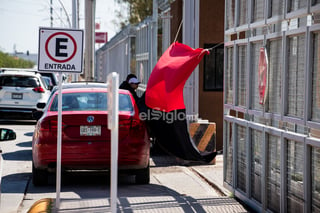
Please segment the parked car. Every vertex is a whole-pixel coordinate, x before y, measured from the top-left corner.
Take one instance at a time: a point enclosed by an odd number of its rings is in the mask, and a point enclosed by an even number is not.
[[[40,74],[35,72],[28,71],[12,70],[0,71],[0,114],[5,115],[11,114],[21,118],[22,115],[26,115],[30,118],[32,118],[32,113],[38,110],[37,105],[39,103],[46,103],[50,95],[50,91],[47,85]]]
[[[57,76],[55,72],[47,72],[41,71],[40,73],[37,69],[27,68],[1,68],[0,71],[0,73],[6,71],[20,71],[18,72],[24,71],[29,72],[38,73],[42,76],[45,77],[50,78],[50,83],[52,84],[52,88],[53,87],[57,85],[58,85],[58,80]],[[63,73],[63,82],[66,78],[64,74]]]
[[[50,77],[46,76],[42,76],[43,79],[47,85],[47,88],[48,86],[49,90],[53,90],[51,89],[55,86],[54,85]]]
[[[71,170],[109,170],[111,156],[110,151],[111,133],[107,125],[108,121],[107,100],[107,88],[103,87],[62,88],[62,141],[61,168],[66,171]],[[119,172],[123,172],[135,175],[135,181],[139,184],[147,184],[150,180],[149,171],[150,143],[145,124],[139,117],[137,104],[129,91],[125,90],[119,90],[119,127],[118,166]],[[56,168],[57,127],[58,105],[58,92],[57,90],[49,100],[38,121],[35,128],[32,140],[32,167],[33,185],[47,185],[49,171],[50,172]]]
[[[0,141],[2,141],[15,140],[16,138],[16,132],[14,130],[5,128],[0,128]],[[1,154],[1,149],[0,152]]]
[[[58,79],[55,73],[51,72],[39,72],[41,76],[42,75],[44,77],[48,78],[51,80],[47,80],[50,86],[53,87],[57,85],[58,85]]]

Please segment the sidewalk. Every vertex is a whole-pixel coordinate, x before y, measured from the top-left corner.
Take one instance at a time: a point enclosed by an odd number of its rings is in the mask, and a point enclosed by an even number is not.
[[[193,168],[197,173],[208,181],[208,183],[221,192],[221,196],[230,196],[231,194],[231,192],[224,187],[223,184],[223,155],[221,154],[216,156],[216,162],[214,165],[194,166]],[[216,172],[212,172],[213,169]]]
[[[150,187],[140,188],[139,189],[144,191],[145,196],[138,196],[124,197],[118,196],[118,212],[199,212],[250,212],[242,206],[238,201],[230,196],[231,193],[223,187],[223,155],[217,155],[215,165],[196,165],[188,166],[187,168],[196,173],[211,186],[216,189],[217,193],[207,198],[197,199],[186,195],[169,193],[159,196],[147,196],[150,189]],[[109,199],[97,199],[60,199],[60,210],[55,209],[55,199],[47,199],[39,201],[30,208],[30,213],[40,212],[47,209],[51,212],[110,212],[110,206]],[[152,187],[152,190],[161,190],[161,188],[156,189]],[[150,163],[154,165],[154,160]]]

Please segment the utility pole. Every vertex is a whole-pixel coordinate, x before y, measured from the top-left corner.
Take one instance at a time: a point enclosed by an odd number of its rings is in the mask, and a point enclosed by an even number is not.
[[[54,0],[50,0],[50,26],[53,27],[53,2],[52,1]]]
[[[95,50],[94,46],[95,42],[95,33],[94,29],[95,23],[94,25],[95,19],[95,0],[85,0],[85,48],[84,65],[85,71],[84,69],[85,77],[86,81],[93,81],[94,79],[94,64]]]
[[[72,28],[74,29],[78,29],[79,27],[79,1],[77,0],[72,0]],[[72,74],[71,79],[72,77],[72,81],[78,81],[78,78],[79,74]]]
[[[78,29],[79,27],[79,20],[78,22],[79,16],[79,1],[77,0],[72,0],[72,28],[74,29]]]

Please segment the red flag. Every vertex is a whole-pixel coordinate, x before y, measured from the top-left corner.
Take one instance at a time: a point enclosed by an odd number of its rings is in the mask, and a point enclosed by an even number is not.
[[[185,84],[189,77],[196,67],[200,62],[205,54],[209,54],[209,51],[201,48],[194,49],[184,44],[179,43],[175,42],[166,50],[157,63],[152,72],[149,78],[146,90],[145,98],[146,104],[150,108],[162,111],[169,112],[173,110],[181,109],[185,109],[183,97],[183,89]]]
[[[266,100],[268,88],[268,62],[267,58],[266,49],[263,47],[260,48],[259,65],[258,73],[259,75],[259,103],[263,105],[264,105]]]

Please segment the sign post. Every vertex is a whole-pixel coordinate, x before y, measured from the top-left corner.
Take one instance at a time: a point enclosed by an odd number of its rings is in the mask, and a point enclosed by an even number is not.
[[[111,202],[110,204],[112,213],[116,213],[117,211],[117,185],[118,163],[118,119],[119,121],[118,115],[119,93],[118,95],[119,80],[119,76],[117,73],[113,72],[107,76],[108,94],[108,127],[111,131],[111,187],[110,192]]]
[[[83,30],[67,29],[41,28],[39,30],[38,71],[42,71],[64,72],[77,73],[82,73],[83,57]]]
[[[61,173],[61,155],[62,133],[62,76],[64,72],[75,73],[82,73],[83,57],[83,30],[66,29],[40,28],[39,31],[39,38],[38,61],[38,71],[53,72],[59,72],[58,108],[57,151],[56,185],[56,208],[59,209],[60,207]]]

